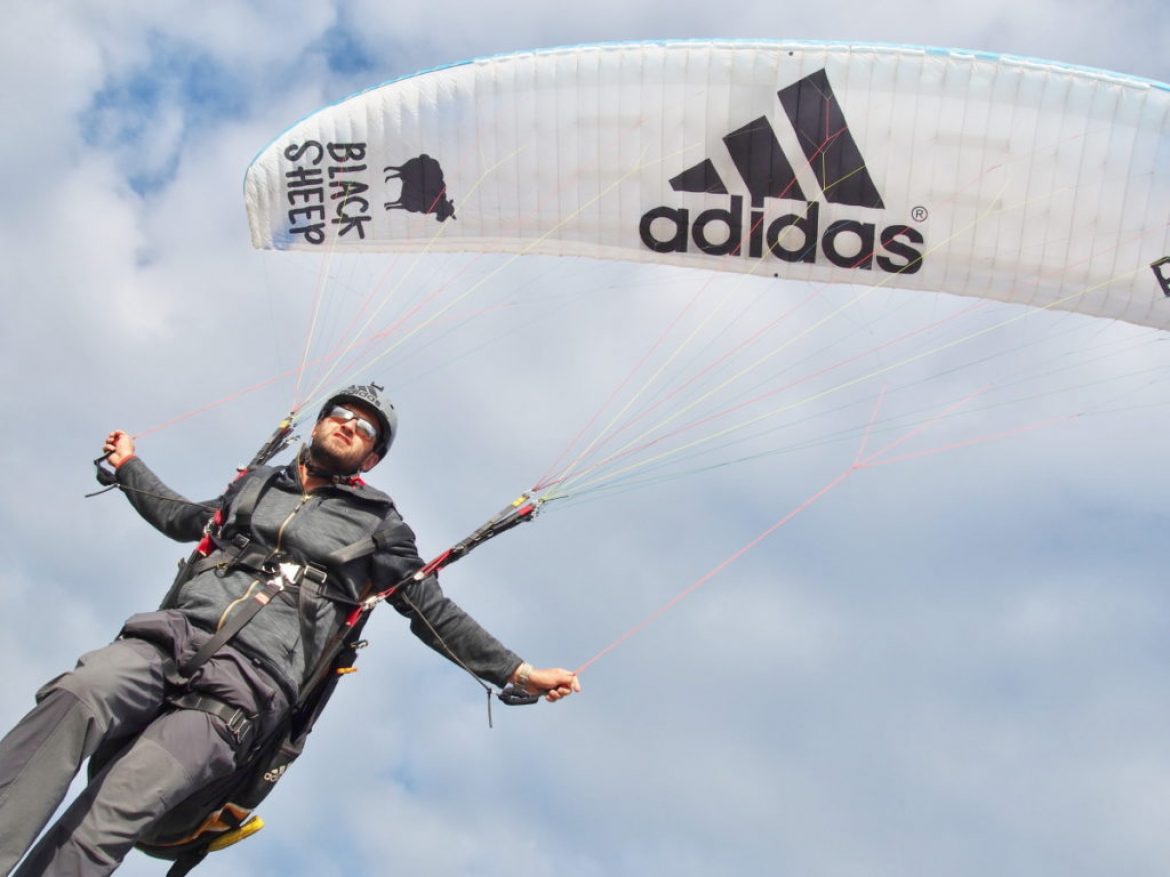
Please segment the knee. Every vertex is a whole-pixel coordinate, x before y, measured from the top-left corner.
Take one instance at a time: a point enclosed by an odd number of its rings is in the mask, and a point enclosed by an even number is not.
[[[70,698],[98,727],[102,733],[116,725],[141,725],[156,715],[163,702],[164,687],[158,654],[147,644],[134,644],[120,641],[102,649],[83,655],[74,669],[51,680],[37,692],[38,703],[54,698]]]

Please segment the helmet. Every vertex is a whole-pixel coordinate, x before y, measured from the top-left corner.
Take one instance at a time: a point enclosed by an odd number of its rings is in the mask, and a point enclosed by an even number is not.
[[[370,408],[376,415],[379,422],[379,435],[373,450],[381,458],[385,456],[397,434],[397,415],[392,403],[382,395],[383,387],[372,383],[368,385],[353,385],[336,392],[326,400],[318,414],[318,421],[324,418],[336,405],[347,402],[355,402]]]

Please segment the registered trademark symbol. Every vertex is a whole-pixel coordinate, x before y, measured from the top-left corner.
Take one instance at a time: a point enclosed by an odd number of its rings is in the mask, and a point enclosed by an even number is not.
[[[925,221],[929,215],[928,210],[922,206],[917,206],[912,209],[911,214],[913,220],[917,222]]]

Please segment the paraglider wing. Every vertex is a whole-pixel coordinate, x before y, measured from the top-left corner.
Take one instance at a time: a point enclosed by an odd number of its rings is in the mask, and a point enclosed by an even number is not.
[[[805,280],[945,291],[1103,316],[1161,328],[1170,326],[1165,259],[1170,249],[1170,87],[1155,82],[1028,59],[906,47],[789,42],[669,42],[586,46],[502,56],[441,68],[373,88],[308,117],[262,151],[248,171],[245,187],[253,244],[262,248],[373,251],[507,251],[660,262]]]

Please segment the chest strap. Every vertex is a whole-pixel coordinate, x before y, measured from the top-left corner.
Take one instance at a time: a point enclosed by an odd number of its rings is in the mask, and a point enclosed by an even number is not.
[[[398,540],[401,529],[405,526],[395,514],[383,521],[373,533],[328,554],[323,560],[324,565],[331,568],[345,565],[354,560],[367,556],[392,545]]]
[[[222,575],[233,569],[242,569],[262,578],[280,575],[280,565],[292,563],[298,570],[295,580],[298,584],[305,580],[322,587],[328,576],[327,570],[321,565],[298,560],[290,556],[277,553],[253,542],[241,534],[237,534],[232,540],[219,547],[208,556],[195,561],[188,566],[188,576],[193,577],[209,570],[215,570]]]

